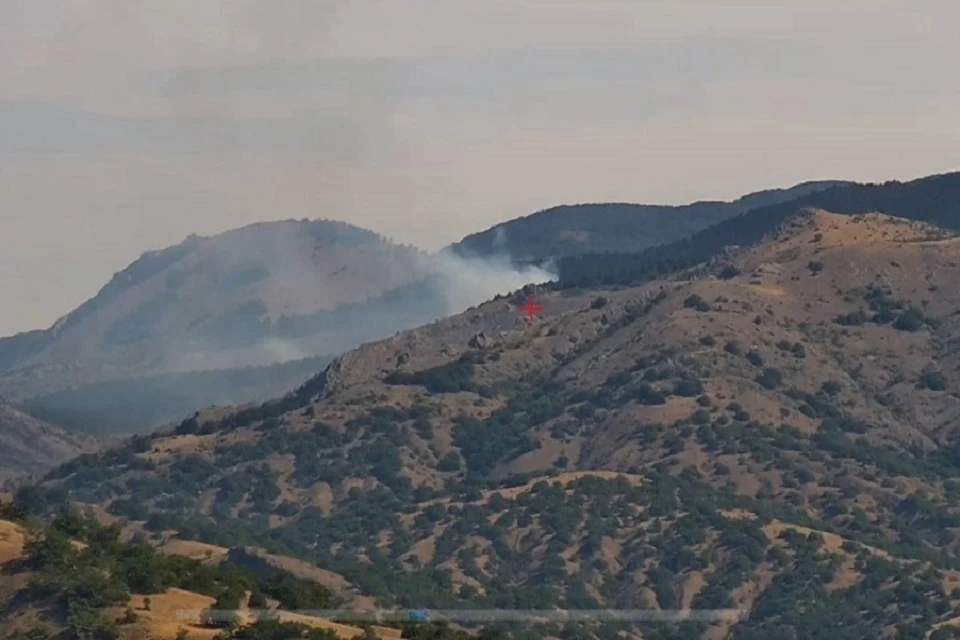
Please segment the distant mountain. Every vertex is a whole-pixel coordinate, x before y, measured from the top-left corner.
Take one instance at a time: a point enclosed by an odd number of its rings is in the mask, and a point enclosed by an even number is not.
[[[746,195],[732,202],[706,201],[679,206],[612,203],[566,205],[554,207],[497,225],[485,231],[470,235],[450,247],[459,254],[486,256],[505,254],[519,262],[541,262],[548,259],[587,253],[634,251],[679,240],[726,219],[734,217],[751,209],[788,201],[833,187],[852,183],[837,181],[816,181],[799,184],[787,189],[770,189]]]
[[[524,273],[493,262],[469,261],[444,254],[429,255],[413,247],[397,245],[371,231],[340,222],[303,220],[255,224],[211,237],[192,236],[176,246],[149,252],[119,273],[94,297],[46,329],[0,339],[0,394],[39,417],[90,433],[129,432],[184,417],[207,405],[258,402],[285,392],[320,370],[331,357],[362,344],[461,310],[534,279],[543,281],[549,277],[532,269]]]
[[[357,344],[355,335],[326,323],[314,332],[309,325],[292,340],[279,327],[308,317],[316,321],[346,305],[356,306],[424,278],[429,269],[425,254],[411,247],[395,245],[372,232],[335,221],[285,221],[252,225],[207,238],[191,236],[179,245],[147,253],[115,276],[99,293],[45,331],[35,331],[0,340],[0,394],[15,402],[112,381],[128,382],[165,374],[253,367],[341,352]]]
[[[20,475],[40,475],[53,467],[81,454],[94,450],[94,443],[89,439],[66,432],[58,427],[41,421],[0,401],[0,481]]]

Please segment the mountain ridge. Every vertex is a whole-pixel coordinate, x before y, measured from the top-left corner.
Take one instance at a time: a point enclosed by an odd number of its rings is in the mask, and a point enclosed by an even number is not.
[[[756,638],[792,633],[799,637],[833,637],[946,637],[960,610],[954,589],[960,582],[960,486],[955,482],[960,354],[949,337],[957,332],[955,280],[960,263],[960,242],[952,233],[921,222],[878,214],[838,215],[811,209],[781,220],[757,242],[654,281],[581,291],[531,287],[343,355],[292,394],[265,404],[188,419],[171,431],[138,438],[100,455],[79,457],[50,474],[43,486],[98,504],[158,535],[168,531],[229,546],[258,543],[343,575],[382,604],[420,607],[749,609],[744,621],[646,625],[643,637]],[[532,324],[520,318],[515,305],[532,292],[545,309]],[[544,633],[616,635],[606,624],[587,625],[580,629],[548,628]]]
[[[493,261],[467,261],[394,244],[372,231],[329,220],[290,220],[253,224],[209,237],[192,235],[178,245],[146,253],[116,275],[93,297],[46,329],[0,339],[0,393],[25,410],[82,432],[102,434],[122,427],[128,433],[180,419],[208,405],[260,401],[293,388],[334,354],[461,309],[516,279],[545,278],[543,270],[520,271]]]
[[[111,278],[97,294],[46,328],[0,339],[0,391],[37,416],[87,431],[83,423],[113,424],[118,416],[132,414],[130,406],[103,399],[102,389],[135,378],[149,394],[171,398],[168,412],[136,413],[145,416],[129,422],[129,428],[139,429],[181,416],[204,405],[259,400],[293,386],[289,381],[264,379],[257,388],[211,393],[198,403],[185,375],[183,389],[175,392],[166,381],[171,374],[215,370],[223,371],[211,383],[220,390],[222,382],[237,379],[236,367],[332,354],[462,308],[451,293],[457,288],[430,274],[463,270],[466,258],[449,268],[454,257],[439,260],[415,249],[406,282],[390,283],[363,299],[344,298],[334,305],[276,309],[278,289],[290,289],[290,278],[300,282],[305,268],[285,269],[273,278],[285,286],[272,286],[261,297],[233,299],[233,309],[220,308],[216,320],[199,318],[186,328],[164,327],[164,315],[190,316],[181,312],[190,268],[182,266],[212,243],[227,243],[233,253],[259,255],[281,229],[296,228],[294,235],[315,238],[325,247],[349,249],[388,243],[374,232],[334,221],[286,220],[252,224],[212,236],[189,235],[180,244],[146,252]],[[218,265],[200,259],[202,270],[220,281],[193,305],[203,309],[215,304],[221,285],[249,286],[271,276],[277,265],[238,264],[217,277]],[[167,289],[132,306],[123,299],[134,295],[167,272]],[[790,190],[771,190],[742,197],[736,203],[784,197]],[[96,329],[97,318],[114,306],[126,304],[126,312]],[[490,268],[484,263],[480,277],[497,278],[507,267]],[[376,268],[361,280],[383,278],[383,273],[405,270]],[[279,295],[284,305],[302,296],[292,292]],[[322,344],[314,344],[314,336],[339,336]],[[819,188],[816,183],[796,185],[792,191]],[[692,208],[714,204],[697,202]],[[479,276],[470,275],[470,287]]]
[[[795,199],[809,193],[854,183],[835,180],[802,182],[787,188],[769,189],[747,194],[731,201],[699,201],[684,205],[652,205],[612,202],[555,206],[497,224],[489,229],[469,235],[450,246],[451,250],[467,255],[490,255],[503,251],[519,262],[537,262],[585,253],[627,250],[634,251],[675,241],[754,208]]]
[[[855,183],[836,186],[789,201],[753,209],[678,241],[637,251],[585,254],[562,258],[558,261],[559,287],[566,288],[594,284],[608,285],[638,283],[709,260],[720,254],[726,246],[755,243],[801,209],[810,207],[851,215],[880,211],[892,215],[942,226],[949,229],[960,229],[960,210],[957,206],[956,194],[960,191],[960,172],[949,172],[920,178],[905,182],[892,180],[881,183]]]
[[[222,296],[221,289],[238,289],[241,296],[244,288],[256,287],[258,282],[272,276],[288,281],[293,270],[307,273],[308,269],[291,268],[290,262],[299,261],[304,267],[312,261],[309,253],[324,248],[350,249],[383,242],[376,234],[344,223],[325,221],[282,221],[251,225],[209,237],[191,236],[182,243],[157,251],[148,251],[126,268],[120,271],[92,298],[42,332],[30,332],[2,340],[0,352],[12,353],[17,342],[29,338],[30,346],[8,357],[3,367],[6,374],[29,367],[41,366],[57,358],[56,354],[42,356],[52,348],[59,348],[67,360],[86,357],[75,347],[56,347],[56,343],[92,316],[106,311],[128,292],[137,292],[137,285],[155,280],[154,294],[138,296],[144,300],[124,303],[125,308],[111,314],[116,318],[97,328],[102,360],[108,360],[106,351],[123,349],[125,345],[142,338],[154,339],[142,325],[146,322],[157,323],[158,314],[167,313],[204,295],[215,300]],[[363,286],[378,294],[393,287],[392,279],[415,278],[419,253],[384,244],[384,258],[389,261],[391,251],[409,267],[409,274],[400,269],[378,269],[383,289],[377,290],[377,278],[365,278],[371,282]],[[354,302],[366,295],[354,278],[346,282],[344,302]],[[259,313],[276,316],[279,310],[269,297],[250,309],[251,317]],[[316,300],[313,304],[317,311],[330,303],[339,304],[334,290],[328,301]],[[195,313],[183,312],[191,323],[208,322]],[[244,309],[243,296],[231,301],[236,310]],[[193,271],[208,282],[189,283]],[[199,293],[182,290],[184,286],[207,287]],[[331,288],[336,286],[333,273],[324,278]],[[193,265],[176,266],[188,257]],[[16,400],[19,394],[14,390],[6,396]],[[194,342],[204,335],[193,330]],[[129,317],[128,327],[117,324]],[[272,264],[256,263],[261,257]],[[303,286],[303,299],[310,292]],[[166,282],[155,282],[165,274]],[[281,249],[289,250],[293,255],[285,255]],[[186,295],[188,300],[176,301]],[[236,322],[244,321],[237,315]]]

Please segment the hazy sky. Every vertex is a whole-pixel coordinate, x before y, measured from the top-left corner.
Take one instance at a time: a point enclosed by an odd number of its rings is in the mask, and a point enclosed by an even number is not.
[[[960,153],[960,2],[948,0],[338,0],[0,0],[0,334],[46,326],[89,296],[143,251],[180,242],[188,233],[210,234],[259,220],[312,217],[339,218],[432,250],[469,232],[555,204],[607,200],[664,203],[735,197],[748,191],[818,178],[873,180],[914,177],[958,168]]]

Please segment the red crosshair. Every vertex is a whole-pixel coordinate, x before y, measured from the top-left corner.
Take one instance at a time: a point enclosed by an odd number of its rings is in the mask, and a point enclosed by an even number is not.
[[[544,307],[534,303],[534,296],[531,294],[527,299],[525,306],[517,307],[522,311],[526,312],[528,317],[528,321],[533,322],[536,312],[543,311]]]

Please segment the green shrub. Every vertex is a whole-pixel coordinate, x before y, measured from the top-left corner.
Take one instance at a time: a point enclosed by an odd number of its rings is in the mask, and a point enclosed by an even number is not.
[[[475,352],[468,352],[455,361],[428,369],[412,373],[396,371],[385,377],[385,383],[393,385],[422,385],[431,393],[454,393],[464,391],[478,391],[473,379],[475,365],[481,360],[481,356]]]
[[[638,388],[635,394],[635,399],[640,403],[646,405],[662,405],[666,403],[666,397],[662,393],[658,391],[648,383],[642,383]]]
[[[692,294],[685,299],[683,304],[685,308],[692,308],[701,312],[707,312],[711,310],[711,305],[698,294]]]
[[[732,265],[725,265],[721,270],[718,275],[719,278],[723,280],[728,280],[734,278],[742,272],[739,269]]]
[[[683,397],[694,397],[702,394],[704,388],[702,383],[699,379],[694,377],[695,378],[683,378],[676,381],[674,385],[674,394]]]
[[[917,383],[917,387],[921,389],[928,389],[934,391],[942,391],[946,389],[946,379],[940,372],[934,371],[928,371],[921,374]]]
[[[893,323],[894,328],[902,331],[911,332],[922,330],[926,324],[926,320],[922,312],[915,308],[911,307],[901,314]]]
[[[691,423],[698,425],[708,424],[710,421],[710,413],[708,409],[701,408],[694,412],[691,416]]]
[[[460,457],[456,452],[451,451],[440,460],[437,466],[438,471],[445,472],[453,472],[460,471],[462,467]]]
[[[858,310],[856,311],[836,316],[835,321],[838,324],[842,326],[859,326],[865,324],[869,319],[869,317],[864,310]]]
[[[774,368],[765,368],[754,380],[767,389],[775,389],[780,386],[783,376],[782,372],[778,369]]]
[[[843,386],[840,382],[833,380],[829,380],[822,383],[820,390],[825,394],[831,396],[835,396],[839,394],[842,390]]]

